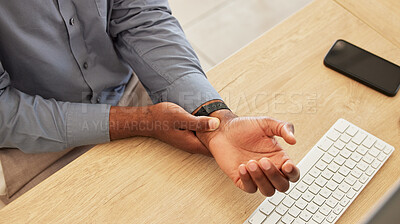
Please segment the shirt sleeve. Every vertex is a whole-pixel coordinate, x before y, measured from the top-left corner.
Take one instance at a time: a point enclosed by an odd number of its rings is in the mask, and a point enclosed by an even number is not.
[[[221,99],[218,93],[210,84],[201,68],[198,58],[187,40],[181,27],[178,22],[172,15],[167,0],[115,0],[112,8],[109,26],[109,30],[110,34],[114,40],[116,49],[124,61],[130,65],[138,76],[149,94],[153,102],[157,103],[166,101],[175,103],[181,106],[187,111],[191,113],[197,108],[205,102],[215,99]]]
[[[17,148],[27,153],[53,152],[82,145],[96,144],[109,141],[109,106],[98,104],[86,104],[62,102],[51,99],[44,99],[39,96],[32,96],[24,93],[12,87],[9,74],[5,71],[0,62],[0,148]]]

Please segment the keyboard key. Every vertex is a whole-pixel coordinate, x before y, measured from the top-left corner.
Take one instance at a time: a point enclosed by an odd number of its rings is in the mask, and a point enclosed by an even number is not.
[[[357,148],[357,152],[364,156],[368,151],[369,149],[364,146],[360,145],[362,146],[360,146]]]
[[[322,206],[325,202],[325,197],[324,199],[321,195],[317,195],[314,199],[313,202],[319,206]]]
[[[283,201],[282,203],[286,206],[288,207],[292,207],[295,202],[295,200],[290,197],[286,197]]]
[[[334,162],[339,165],[341,166],[345,163],[346,159],[343,157],[339,155],[340,156],[336,156],[334,159]]]
[[[343,210],[343,207],[339,204],[333,209],[333,213],[336,213],[334,214],[339,215],[342,210]]]
[[[347,135],[349,134],[344,133],[340,136],[340,140],[341,140],[345,143],[349,143],[350,139],[351,141],[351,136]]]
[[[341,151],[340,154],[342,156],[347,159],[351,156],[352,152],[350,150],[346,149],[345,149]]]
[[[317,212],[317,213],[313,215],[312,219],[316,222],[318,223],[322,223],[325,218],[325,216],[319,212]]]
[[[321,171],[319,170],[315,167],[313,168],[309,171],[309,173],[312,177],[317,178],[321,173]]]
[[[330,223],[331,223],[336,219],[337,215],[336,215],[333,213],[332,213],[326,217],[326,221]]]
[[[339,201],[343,198],[345,194],[343,192],[339,191],[336,190],[336,191],[332,193],[333,198],[337,199]]]
[[[344,176],[339,173],[335,173],[332,179],[334,179],[332,180],[339,184],[343,182],[344,178]]]
[[[328,166],[328,164],[321,160],[320,161],[319,160],[315,166],[317,168],[322,171],[323,170]]]
[[[317,195],[321,188],[315,184],[314,184],[310,186],[309,186],[308,190],[315,195]]]
[[[301,198],[298,200],[297,201],[295,204],[296,206],[297,207],[302,210],[306,207],[308,203],[303,199]]]
[[[374,169],[377,169],[380,165],[382,163],[378,162],[380,161],[374,160],[371,165]]]
[[[335,130],[340,131],[338,132],[342,133],[349,127],[349,123],[346,121],[341,119],[333,126]]]
[[[304,220],[306,222],[307,222],[311,219],[312,215],[311,213],[306,210],[304,211],[302,211],[300,215],[300,218]]]
[[[375,171],[375,169],[370,166],[370,168],[369,166],[365,172],[366,175],[371,176]]]
[[[374,146],[379,149],[382,150],[384,149],[385,145],[381,140],[378,140],[376,141]]]
[[[360,177],[359,181],[364,184],[365,183],[367,182],[369,178],[368,175],[364,174]]]
[[[326,216],[331,212],[331,208],[329,207],[325,204],[322,206],[321,207],[319,211],[320,212],[324,215]]]
[[[344,176],[348,176],[349,172],[350,174],[350,169],[344,166],[342,166],[341,168],[340,166],[339,173]]]
[[[323,158],[322,156],[322,161],[326,162],[328,164],[332,162],[333,158],[332,156],[328,154],[324,154]]]
[[[286,214],[282,217],[281,221],[286,224],[290,224],[294,221],[294,217],[288,214]]]
[[[358,131],[358,129],[356,127],[352,126],[351,126],[347,128],[346,133],[351,136],[354,137],[352,136],[356,136],[355,135]]]
[[[337,147],[333,147],[329,149],[328,152],[330,155],[334,157],[338,155],[339,153],[339,149],[335,148]]]
[[[316,203],[311,202],[311,204],[310,202],[306,208],[306,210],[307,210],[311,213],[313,214],[316,213],[316,212],[318,209],[319,208],[318,205],[314,204]]]
[[[262,205],[261,205],[259,210],[263,213],[268,216],[269,215],[270,215],[275,208],[276,206],[272,204],[268,201],[264,201],[266,202],[262,203]]]
[[[338,200],[336,200],[332,197],[330,197],[326,202],[326,203],[329,207],[333,208],[338,204]]]
[[[380,151],[377,149],[373,147],[374,148],[372,148],[367,152],[370,154],[374,157],[377,157],[379,155]]]
[[[314,193],[313,195],[310,191],[308,191],[302,195],[302,197],[305,201],[310,202],[311,202],[314,197]]]
[[[291,191],[290,196],[292,198],[295,200],[298,200],[300,198],[301,194],[298,190],[295,189]]]
[[[350,158],[356,162],[358,163],[362,158],[362,154],[361,156],[358,152],[353,152]]]
[[[322,177],[324,177],[324,178],[329,180],[330,179],[331,179],[334,173],[331,171],[327,169],[322,172]]]
[[[344,207],[350,202],[350,199],[348,198],[344,198],[340,201],[340,205]]]
[[[308,186],[307,184],[302,181],[302,183],[301,181],[298,185],[297,183],[296,189],[303,193],[307,190]]]
[[[343,183],[339,185],[338,189],[342,191],[343,193],[347,193],[350,189],[350,185],[346,184],[348,183],[343,182]]]
[[[359,191],[362,187],[362,184],[361,183],[357,181],[354,185],[353,188],[355,191]]]
[[[378,160],[382,162],[386,159],[386,156],[382,151],[377,157]]]
[[[394,150],[394,148],[390,146],[391,147],[387,146],[386,146],[383,150],[384,153],[388,155],[389,154]]]
[[[369,136],[362,142],[362,146],[363,145],[368,148],[371,148],[374,143],[375,143],[376,139],[374,137],[370,136]]]
[[[282,204],[280,204],[280,205],[276,207],[275,211],[282,216],[287,212],[289,208]]]
[[[327,182],[327,179],[326,179],[321,176],[319,176],[315,181],[316,184],[320,187],[324,187]]]
[[[358,131],[356,135],[352,138],[352,141],[358,145],[360,145],[367,136],[366,134],[361,131]]]
[[[300,213],[301,211],[298,207],[294,206],[290,208],[288,212],[288,214],[289,214],[294,217],[297,217]]]
[[[356,162],[350,159],[346,160],[346,161],[344,165],[350,169],[354,169],[355,165],[356,167]]]
[[[363,171],[359,170],[361,169],[356,168],[354,169],[353,169],[351,173],[354,177],[359,178],[360,178],[363,173]]]
[[[356,150],[357,146],[355,143],[351,142],[349,142],[346,146],[346,148],[353,152]]]
[[[267,217],[263,214],[259,212],[257,212],[249,219],[249,223],[254,224],[261,224],[266,218]]]
[[[279,192],[275,194],[269,199],[269,203],[270,202],[274,205],[276,206],[279,205],[280,202],[285,198],[285,194]]]
[[[344,143],[341,141],[336,141],[334,144],[334,145],[337,149],[341,150],[345,147],[345,143]]]
[[[315,178],[314,178],[309,174],[308,174],[301,180],[308,185],[310,185],[314,182]]]
[[[333,129],[332,128],[329,132],[328,130],[327,136],[328,138],[334,141],[338,140],[339,136],[340,138],[340,133],[337,131]]]
[[[274,213],[266,219],[265,223],[271,224],[275,224],[278,223],[278,222],[281,217],[279,214],[275,213]]]
[[[328,170],[332,171],[333,172],[337,172],[339,170],[340,166],[335,163],[332,163],[328,165]]]
[[[356,191],[354,189],[350,189],[348,193],[347,192],[346,196],[351,199],[356,195]]]
[[[322,188],[319,194],[320,195],[326,199],[328,199],[331,194],[331,191],[325,188]]]
[[[363,161],[364,161],[369,164],[370,164],[374,161],[374,157],[368,154],[367,155],[363,157]]]
[[[318,144],[318,148],[323,149],[321,150],[326,151],[333,145],[333,141],[329,139],[324,139],[323,141]]]
[[[357,179],[354,177],[350,175],[351,176],[349,176],[345,178],[345,182],[349,184],[351,186],[352,186],[356,183]]]
[[[333,181],[334,180],[329,180],[326,186],[329,190],[333,191],[337,188],[339,184]]]
[[[360,170],[364,171],[368,168],[368,164],[366,162],[362,161],[360,161],[357,165],[357,166]]]

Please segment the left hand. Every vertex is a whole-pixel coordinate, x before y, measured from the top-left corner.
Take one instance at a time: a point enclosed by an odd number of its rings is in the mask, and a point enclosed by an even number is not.
[[[267,196],[271,196],[275,193],[275,189],[282,192],[286,191],[289,187],[289,181],[294,182],[298,180],[300,175],[299,170],[289,158],[286,153],[276,140],[274,136],[281,136],[288,144],[295,144],[296,142],[293,134],[294,128],[292,124],[265,117],[238,117],[228,110],[220,110],[209,115],[217,117],[222,121],[220,126],[215,132],[197,132],[197,136],[208,148],[216,160],[221,169],[234,181],[235,185],[246,192],[253,193],[259,188],[261,193]]]

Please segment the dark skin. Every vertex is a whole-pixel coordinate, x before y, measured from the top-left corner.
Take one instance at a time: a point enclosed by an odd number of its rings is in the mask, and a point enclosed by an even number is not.
[[[289,158],[286,153],[276,140],[275,136],[282,137],[288,144],[295,144],[293,124],[266,117],[238,117],[229,110],[221,110],[213,112],[209,117],[196,117],[188,113],[176,104],[170,103],[161,103],[152,106],[135,108],[129,107],[111,107],[110,114],[110,136],[111,140],[136,136],[144,136],[153,137],[191,153],[199,153],[214,157],[221,169],[231,178],[235,185],[246,192],[253,193],[259,189],[261,193],[267,196],[272,196],[276,190],[283,192],[289,188],[289,181],[294,182],[298,180],[300,175],[299,170]]]

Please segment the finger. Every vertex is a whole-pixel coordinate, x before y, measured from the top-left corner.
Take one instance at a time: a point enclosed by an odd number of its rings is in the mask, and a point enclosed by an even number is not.
[[[287,191],[289,188],[289,184],[288,179],[286,179],[276,167],[269,159],[264,157],[265,158],[260,159],[259,163],[261,168],[262,166],[262,170],[267,177],[268,179],[271,183],[278,191],[283,192]]]
[[[289,181],[294,182],[298,181],[300,176],[300,172],[299,168],[297,168],[291,160],[287,160],[282,166],[282,171],[284,174],[289,180]]]
[[[248,173],[245,165],[243,164],[242,163],[239,167],[239,174],[241,183],[239,187],[246,192],[250,193],[254,193],[257,191],[257,187],[251,178],[250,174]]]
[[[294,125],[291,123],[281,121],[269,118],[267,120],[267,124],[269,129],[272,133],[272,135],[274,135],[282,137],[287,143],[292,145],[296,143],[296,140],[294,134]]]
[[[275,192],[275,188],[267,178],[264,173],[260,168],[257,162],[253,160],[250,160],[247,164],[247,169],[252,179],[259,189],[262,194],[269,197],[273,195]]]
[[[180,114],[180,117],[176,117],[175,120],[174,124],[175,128],[183,129],[187,130],[196,131],[201,131],[199,132],[206,131],[212,131],[216,130],[219,126],[221,121],[217,118],[213,117],[201,116],[197,116],[197,117],[190,114],[185,111],[185,112]]]

